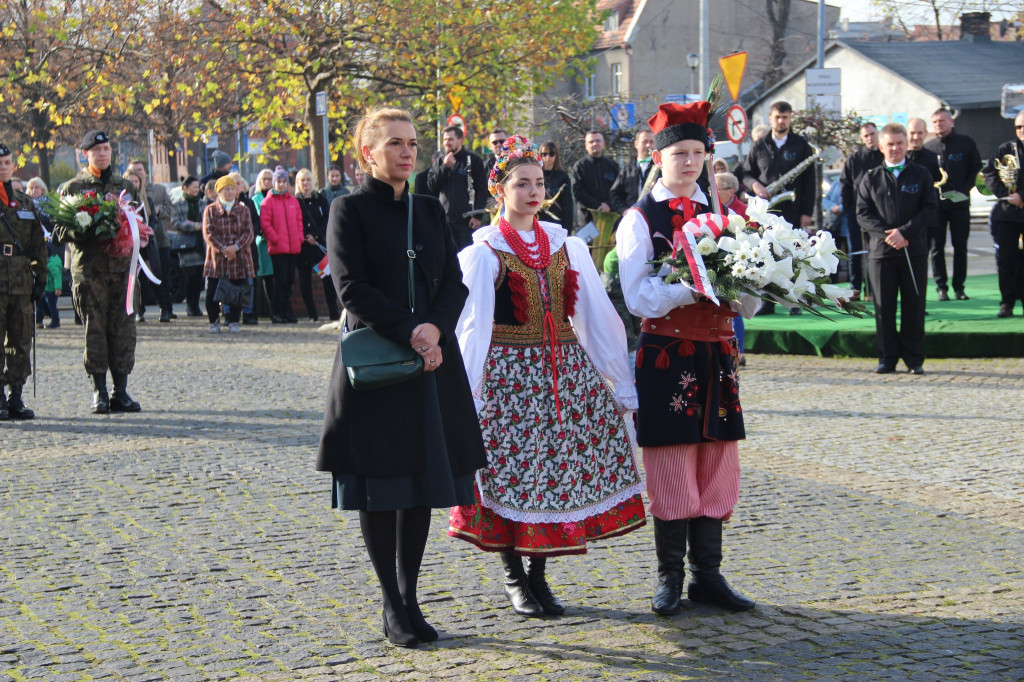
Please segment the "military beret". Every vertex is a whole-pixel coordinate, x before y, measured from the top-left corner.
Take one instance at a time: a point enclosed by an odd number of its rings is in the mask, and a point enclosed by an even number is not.
[[[80,141],[79,148],[83,150],[87,150],[92,148],[97,145],[110,142],[110,138],[106,132],[96,130],[86,133]]]
[[[223,176],[216,181],[215,187],[215,191],[219,193],[223,189],[226,187],[236,187],[237,185],[236,181],[230,176]]]
[[[8,156],[12,153],[10,149],[4,144],[0,142],[0,157]]]

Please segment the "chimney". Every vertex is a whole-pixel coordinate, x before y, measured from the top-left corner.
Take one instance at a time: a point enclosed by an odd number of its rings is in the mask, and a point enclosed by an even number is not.
[[[961,40],[969,42],[991,42],[990,29],[990,22],[991,14],[988,12],[965,12],[961,17]]]

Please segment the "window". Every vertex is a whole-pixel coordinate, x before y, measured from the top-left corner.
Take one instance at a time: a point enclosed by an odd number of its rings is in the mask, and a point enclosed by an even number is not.
[[[611,64],[611,94],[616,95],[622,92],[622,64]]]
[[[604,23],[604,30],[609,32],[617,30],[619,27],[619,15],[618,8],[614,8],[609,11]]]
[[[596,95],[596,74],[591,74],[587,76],[585,83],[585,97],[588,99],[593,99]]]

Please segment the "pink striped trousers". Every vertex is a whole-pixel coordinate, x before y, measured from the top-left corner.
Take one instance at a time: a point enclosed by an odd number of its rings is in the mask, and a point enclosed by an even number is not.
[[[690,519],[703,516],[719,519],[728,520],[737,501],[740,487],[740,471],[737,440],[642,448],[650,513],[660,520]]]

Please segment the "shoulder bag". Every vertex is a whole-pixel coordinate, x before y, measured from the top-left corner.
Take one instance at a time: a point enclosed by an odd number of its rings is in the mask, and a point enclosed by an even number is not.
[[[228,278],[224,277],[219,279],[217,286],[214,292],[214,300],[223,304],[243,308],[248,306],[251,299],[250,294],[251,292],[250,285],[247,280],[241,280],[240,284],[232,283]]]
[[[411,346],[394,343],[366,327],[351,331],[347,331],[347,310],[343,315],[341,344],[342,362],[345,366],[350,384],[356,391],[367,391],[402,383],[418,377],[423,371],[423,359]],[[414,197],[410,190],[408,194],[409,202],[407,232],[407,242],[409,301],[410,312],[414,311],[414,259],[412,218]]]

